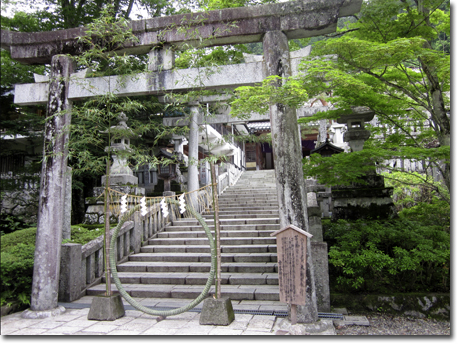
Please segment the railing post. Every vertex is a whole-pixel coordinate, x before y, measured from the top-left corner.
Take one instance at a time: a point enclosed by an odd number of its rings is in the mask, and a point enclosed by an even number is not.
[[[96,276],[99,277],[103,275],[104,273],[104,258],[103,249],[99,249],[95,254],[96,254],[96,263],[95,261],[96,267]]]
[[[89,284],[93,282],[95,278],[95,256],[93,253],[86,258],[86,283]]]
[[[81,265],[82,245],[74,243],[67,243],[62,245],[61,249],[60,272],[59,291],[58,300],[62,302],[70,302],[79,299],[81,291],[83,288],[81,276]]]
[[[143,222],[142,223],[142,218],[139,211],[136,211],[133,216],[134,225],[132,237],[131,246],[133,247],[134,253],[139,253],[141,249],[142,241],[143,230],[142,226]]]

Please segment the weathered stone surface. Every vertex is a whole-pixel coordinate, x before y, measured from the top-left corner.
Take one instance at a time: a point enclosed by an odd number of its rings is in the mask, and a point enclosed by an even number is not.
[[[81,244],[72,243],[62,244],[61,252],[60,275],[59,290],[58,301],[70,302],[78,299],[83,288],[80,273],[81,264],[82,246]]]
[[[135,53],[148,53],[153,47],[162,43],[178,46],[187,42],[193,45],[210,46],[254,42],[258,42],[267,31],[280,31],[284,33],[291,39],[302,38],[330,33],[336,31],[338,17],[347,16],[360,11],[362,0],[302,0],[283,3],[240,8],[216,10],[203,13],[196,13],[154,18],[130,22],[133,32],[140,41],[136,43],[128,43],[122,52]],[[49,63],[53,55],[60,53],[78,54],[87,49],[77,41],[77,37],[85,35],[85,28],[74,28],[72,29],[49,32],[27,33],[1,31],[1,44],[3,49],[10,50],[12,58],[16,59],[24,63]],[[183,26],[188,30],[178,30]]]
[[[202,68],[158,71],[149,73],[141,73],[128,77],[123,81],[121,77],[116,76],[80,79],[72,79],[68,98],[73,101],[112,93],[119,97],[145,95],[149,94],[162,95],[169,91],[179,92],[198,87],[201,80],[203,89],[235,88],[239,86],[251,85],[263,81],[262,63],[242,64],[223,66],[213,73],[210,69]],[[21,105],[43,104],[47,102],[47,83],[33,83],[29,84],[18,84],[15,88],[15,103]]]
[[[333,321],[330,319],[320,319],[315,322],[299,324],[292,325],[288,318],[283,319],[279,320],[274,328],[276,331],[273,333],[276,335],[336,335],[335,329],[333,325]]]
[[[223,297],[219,299],[209,298],[204,300],[199,322],[202,325],[208,325],[227,326],[234,321],[235,317],[230,298]]]
[[[199,189],[199,172],[198,167],[199,129],[200,108],[194,104],[191,108],[190,120],[189,129],[189,144],[188,175],[188,179],[187,192],[191,192],[195,191]],[[192,206],[193,208],[197,208],[197,198],[195,193],[190,198],[192,202],[187,204]]]
[[[96,296],[93,298],[91,306],[88,315],[88,320],[113,321],[125,315],[124,307],[121,296],[118,294],[114,294],[110,296]]]
[[[302,158],[300,136],[295,109],[279,104],[270,107],[270,113],[273,149],[273,157],[275,168],[279,207],[279,213],[281,228],[287,227],[291,224],[308,232],[308,223],[305,185],[301,163]],[[275,75],[285,78],[292,76],[288,43],[288,38],[281,32],[276,31],[266,33],[263,40],[266,75],[270,76]]]
[[[370,326],[369,320],[364,316],[344,316],[342,320],[334,320],[334,326],[338,327],[343,326],[353,325],[362,326]]]
[[[402,293],[390,295],[355,295],[331,293],[331,305],[340,307],[344,306],[352,313],[362,313],[368,311],[384,310],[388,312],[414,316],[417,317],[426,317],[428,316],[436,318],[446,319],[450,318],[451,302],[449,293]]]
[[[66,171],[64,175],[64,179],[65,185],[64,191],[63,220],[62,239],[71,239],[71,223],[72,201],[72,168],[66,166]]]
[[[315,272],[315,285],[317,300],[317,308],[319,312],[330,312],[330,299],[329,274],[327,244],[326,242],[314,242],[312,238],[312,244],[311,242],[313,264]]]
[[[44,136],[44,153],[45,159],[42,164],[36,241],[31,302],[31,310],[35,311],[52,310],[58,306],[58,290],[63,220],[64,184],[64,177],[67,167],[67,150],[66,145],[69,136],[67,131],[71,121],[70,111],[72,107],[71,103],[67,98],[70,74],[74,71],[74,63],[68,56],[60,55],[53,58],[51,68],[50,91],[46,115],[50,117],[46,122]]]
[[[339,219],[352,220],[363,218],[381,218],[383,219],[395,217],[397,213],[392,199],[393,187],[384,187],[384,177],[376,175],[367,175],[362,178],[366,181],[366,184],[355,183],[350,186],[334,186],[331,190],[331,195],[333,203],[333,207],[332,220],[335,221]]]
[[[41,319],[50,317],[57,316],[65,312],[67,310],[62,306],[58,306],[56,307],[51,309],[45,310],[34,310],[28,309],[22,312],[21,316],[22,318],[31,319]]]

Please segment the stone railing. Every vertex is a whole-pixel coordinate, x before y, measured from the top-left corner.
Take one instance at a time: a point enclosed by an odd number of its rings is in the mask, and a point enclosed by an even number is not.
[[[103,235],[84,245],[73,243],[62,244],[61,251],[59,294],[59,300],[63,302],[70,302],[78,299],[86,294],[86,289],[100,283],[105,272],[104,265],[104,238]],[[127,260],[129,255],[139,253],[142,246],[146,245],[149,238],[171,223],[173,218],[176,219],[172,214],[166,218],[163,217],[160,204],[157,204],[150,207],[147,214],[143,217],[136,211],[131,220],[124,223],[118,235],[116,246],[116,260],[118,264]],[[111,229],[110,236],[114,233],[115,229]]]
[[[234,166],[234,164],[228,163],[227,162],[224,166],[223,170],[224,172],[218,176],[217,180],[218,184],[218,194],[220,194],[230,186],[233,186],[237,181],[240,177],[243,172],[243,170],[238,167]]]
[[[229,173],[224,173],[220,175],[219,175],[217,180],[218,186],[217,185],[218,194],[221,194],[228,186],[229,188]]]

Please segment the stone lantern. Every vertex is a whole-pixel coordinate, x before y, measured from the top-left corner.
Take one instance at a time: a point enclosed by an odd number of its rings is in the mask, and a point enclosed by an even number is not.
[[[364,123],[372,120],[374,116],[374,112],[367,108],[359,107],[357,108],[353,108],[354,114],[344,115],[338,118],[337,122],[340,124],[346,124],[348,129],[345,133],[343,138],[344,142],[348,142],[351,148],[352,152],[359,151],[363,149],[364,142],[368,139],[370,135],[370,131],[364,128]]]
[[[108,134],[118,130],[125,130],[124,137],[120,135],[112,137],[110,141],[110,146],[106,147],[105,152],[110,151],[113,162],[110,168],[108,179],[108,183],[109,187],[117,191],[138,196],[145,196],[145,188],[137,187],[138,181],[138,177],[134,176],[132,169],[128,166],[128,162],[126,154],[130,152],[130,128],[126,125],[127,118],[125,114],[121,113],[118,118],[119,120],[118,125],[112,127],[108,130],[101,133]],[[102,187],[93,187],[93,197],[86,198],[86,205],[87,205],[84,223],[91,224],[104,223],[104,198],[102,194],[105,190],[107,182],[107,177],[105,174],[101,179]],[[119,219],[117,215],[112,214],[110,217],[110,223],[117,223]]]
[[[363,184],[354,184],[347,186],[334,186],[331,188],[332,218],[333,221],[340,219],[350,220],[376,218],[383,219],[395,217],[397,215],[394,204],[391,197],[393,193],[393,187],[385,187],[383,177],[376,174],[373,170],[361,177],[367,183]],[[338,118],[337,122],[341,124],[347,124],[348,129],[344,135],[344,141],[349,143],[352,152],[362,151],[364,143],[370,136],[370,131],[364,128],[364,124],[374,118],[374,112],[368,108],[362,107],[352,108],[354,114],[344,115]]]
[[[109,181],[109,186],[122,185],[138,185],[138,178],[133,175],[133,171],[128,165],[127,157],[123,154],[130,151],[130,139],[127,135],[120,138],[112,137],[110,142],[110,146],[105,149],[106,153],[110,149],[113,162],[110,168]],[[122,112],[118,117],[119,121],[118,125],[111,127],[110,132],[115,129],[124,130],[130,130],[126,123],[128,119],[126,115]],[[102,178],[102,186],[106,186],[106,174]]]

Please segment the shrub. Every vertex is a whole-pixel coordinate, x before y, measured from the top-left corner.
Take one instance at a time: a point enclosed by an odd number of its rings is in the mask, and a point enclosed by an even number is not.
[[[423,225],[419,222],[399,219],[387,221],[359,221],[350,223],[343,220],[333,223],[325,223],[325,239],[329,245],[329,257],[331,289],[338,292],[376,293],[395,292],[448,292],[450,288],[450,236],[441,226]]]
[[[27,307],[30,303],[30,299],[34,261],[34,253],[37,228],[34,227],[17,231],[1,236],[1,247],[0,278],[1,282],[0,289],[0,301],[2,306],[13,301],[17,302],[20,306]],[[86,228],[86,225],[77,225],[71,227],[71,240],[65,241],[82,244],[85,244],[103,234],[103,225],[97,225]]]
[[[1,252],[7,251],[17,245],[23,243],[34,246],[35,244],[37,228],[34,227],[16,231],[2,236],[1,239]]]
[[[63,243],[77,243],[83,245],[94,239],[98,237],[104,233],[104,225],[77,225],[71,227],[71,240],[64,240]]]
[[[3,305],[12,300],[16,300],[21,305],[29,306],[31,290],[34,259],[34,252],[35,246],[32,244],[19,243],[6,251],[1,251],[1,264],[0,277],[1,283],[0,288],[1,304]]]

